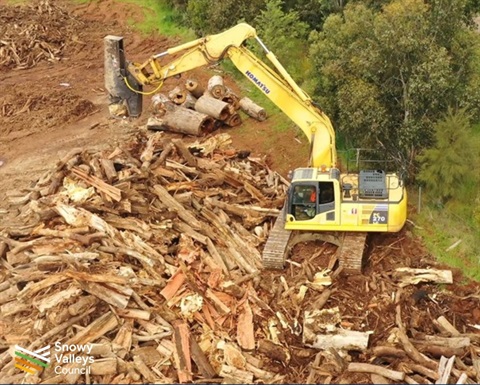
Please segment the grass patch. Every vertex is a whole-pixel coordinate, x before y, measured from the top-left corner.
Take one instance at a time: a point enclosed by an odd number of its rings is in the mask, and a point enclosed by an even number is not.
[[[411,220],[415,223],[414,233],[422,238],[429,251],[440,261],[451,267],[461,269],[465,276],[480,282],[480,227],[474,223],[471,213],[466,216],[458,214],[472,209],[472,205],[468,205],[464,202],[453,202],[444,207],[437,207],[431,203],[422,208],[420,213],[416,213],[411,216]],[[418,205],[418,194],[416,190],[409,193],[411,204]],[[455,248],[448,249],[459,240],[462,240]],[[424,197],[427,199],[422,199],[424,203],[429,197]]]
[[[142,34],[146,35],[154,33],[158,33],[164,36],[179,37],[184,41],[192,40],[196,38],[193,31],[181,25],[183,16],[178,12],[167,5],[164,1],[158,0],[116,0],[116,1],[129,4],[133,4],[142,8],[143,10],[144,20],[140,22],[132,19],[127,22]],[[82,4],[99,1],[97,0],[73,0],[78,3]],[[22,1],[20,0],[11,0],[14,1]]]
[[[184,27],[180,26],[182,16],[162,1],[156,0],[117,0],[121,2],[138,5],[144,9],[144,20],[140,23],[132,20],[128,21],[143,34],[148,34],[156,32],[166,36],[171,36],[180,37],[185,40],[191,40],[195,38],[193,32]]]

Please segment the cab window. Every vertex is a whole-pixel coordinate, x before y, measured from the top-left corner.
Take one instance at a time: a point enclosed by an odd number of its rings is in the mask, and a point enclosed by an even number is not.
[[[305,220],[312,219],[317,213],[318,191],[316,185],[294,185],[292,193],[292,200],[290,212],[298,220]]]

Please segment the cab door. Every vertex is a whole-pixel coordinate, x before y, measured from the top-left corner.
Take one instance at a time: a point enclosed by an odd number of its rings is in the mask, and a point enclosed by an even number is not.
[[[318,182],[318,214],[320,214],[320,222],[327,224],[332,224],[336,223],[338,219],[336,214],[335,207],[335,187],[334,182],[330,181],[326,182]]]

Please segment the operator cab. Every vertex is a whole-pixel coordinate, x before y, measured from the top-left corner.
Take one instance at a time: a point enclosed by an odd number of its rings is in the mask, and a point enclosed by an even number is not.
[[[338,178],[339,172],[335,168],[330,171],[311,168],[301,168],[294,171],[292,183],[289,193],[287,209],[287,214],[292,215],[289,217],[297,221],[301,221],[312,220],[320,214],[326,214],[319,217],[328,222],[335,221],[336,216],[335,211],[336,206],[335,202],[337,194],[335,190],[339,188]]]

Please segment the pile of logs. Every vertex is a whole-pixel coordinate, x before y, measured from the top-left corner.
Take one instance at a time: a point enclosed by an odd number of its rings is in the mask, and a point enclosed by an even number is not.
[[[257,120],[262,121],[266,119],[266,111],[247,97],[241,98],[225,85],[222,76],[216,75],[209,79],[208,84],[205,90],[195,79],[188,79],[183,87],[177,86],[166,95],[162,94],[157,94],[152,97],[153,115],[147,122],[147,128],[154,130],[161,130],[181,133],[196,136],[207,134],[224,125],[231,127],[237,127],[243,122],[238,110],[241,110],[249,116]]]
[[[2,5],[0,15],[0,67],[22,69],[34,67],[39,61],[58,61],[61,57],[70,36],[76,36],[81,29],[82,23],[73,17],[65,10],[55,4],[50,0],[41,0],[28,5],[14,6]]]
[[[77,149],[69,153],[27,190],[10,194],[10,214],[16,213],[16,223],[3,220],[0,237],[0,378],[7,383],[173,383],[177,382],[250,383],[313,383],[346,382],[471,383],[480,382],[480,334],[474,317],[480,303],[480,293],[463,291],[461,299],[441,287],[453,284],[452,275],[447,271],[421,267],[417,261],[411,268],[375,269],[367,275],[343,276],[337,262],[334,246],[320,243],[312,253],[294,251],[285,271],[262,271],[260,251],[284,200],[289,183],[259,160],[231,148],[229,135],[222,134],[190,144],[162,132],[140,133],[134,143],[102,152]],[[51,345],[52,364],[34,375],[26,374],[14,366],[15,345],[33,351]],[[91,359],[88,373],[81,373],[82,362],[55,362],[54,344],[87,346]],[[374,249],[369,263],[374,267],[391,257],[382,250],[396,250],[389,244],[379,251]],[[461,301],[465,316],[457,317],[450,306]]]

